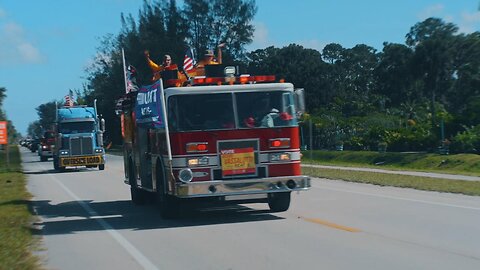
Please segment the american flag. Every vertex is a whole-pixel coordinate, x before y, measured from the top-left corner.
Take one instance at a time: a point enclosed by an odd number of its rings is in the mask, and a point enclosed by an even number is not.
[[[129,65],[126,71],[126,92],[128,93],[134,91],[138,91],[138,87],[136,85],[136,69],[131,65]]]
[[[75,104],[73,104],[73,99],[70,95],[66,95],[65,98],[65,106],[71,107]]]
[[[187,71],[191,71],[194,69],[194,65],[196,64],[193,52],[194,51],[190,48],[186,51],[184,59],[183,66],[184,71],[189,72]]]

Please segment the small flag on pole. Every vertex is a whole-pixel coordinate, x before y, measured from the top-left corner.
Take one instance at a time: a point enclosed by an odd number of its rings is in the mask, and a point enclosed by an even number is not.
[[[65,106],[70,107],[71,107],[75,104],[73,104],[73,99],[70,94],[69,94],[65,96]]]
[[[122,49],[122,61],[124,73],[125,93],[128,93],[134,91],[138,91],[138,87],[136,84],[136,69],[131,65],[127,66],[125,58],[125,54],[123,48]]]
[[[192,48],[190,48],[186,51],[184,59],[183,66],[184,71],[188,72],[193,70],[194,69],[194,65],[196,64]]]

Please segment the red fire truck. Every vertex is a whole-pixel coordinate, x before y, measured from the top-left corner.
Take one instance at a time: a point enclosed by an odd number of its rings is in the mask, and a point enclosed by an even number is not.
[[[213,77],[205,76],[192,78],[189,85],[181,87],[178,79],[164,79],[166,87],[163,89],[163,81],[159,81],[148,87],[143,87],[138,91],[127,93],[117,104],[122,126],[122,134],[124,141],[124,155],[125,183],[130,185],[132,201],[136,204],[143,204],[155,197],[163,217],[176,217],[185,201],[198,200],[207,200],[211,202],[266,202],[274,213],[289,209],[291,192],[306,190],[310,187],[310,178],[301,174],[300,161],[301,157],[299,136],[298,117],[303,109],[303,89],[295,90],[291,83],[275,82],[275,76],[256,76],[231,74],[235,68],[218,66],[227,75]]]

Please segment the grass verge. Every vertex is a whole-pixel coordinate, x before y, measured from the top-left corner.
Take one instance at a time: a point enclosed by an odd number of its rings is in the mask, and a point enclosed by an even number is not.
[[[5,150],[0,151],[0,269],[40,269],[39,260],[31,252],[32,248],[37,244],[33,237],[33,231],[31,225],[32,219],[32,215],[29,209],[29,200],[31,196],[26,189],[26,179],[24,174],[22,173],[19,153],[17,145],[10,148],[10,162],[8,168],[5,159]]]
[[[335,169],[330,169],[302,167],[302,173],[309,176],[362,183],[366,183],[384,186],[392,186],[397,187],[412,188],[421,190],[454,193],[459,193],[469,195],[480,196],[480,182],[476,181],[471,181],[455,180],[424,177],[414,176],[398,175],[369,172],[347,171]]]
[[[443,155],[428,153],[381,153],[366,151],[327,151],[315,150],[311,152],[307,151],[303,152],[303,156],[302,161],[306,163],[315,164],[327,165],[348,166],[353,167],[357,166],[375,168],[380,168],[396,170],[403,170],[422,171],[480,176],[480,155],[470,154]]]

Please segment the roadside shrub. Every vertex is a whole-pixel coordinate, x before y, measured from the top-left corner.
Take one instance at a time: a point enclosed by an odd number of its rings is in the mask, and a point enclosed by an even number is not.
[[[450,151],[457,153],[475,153],[480,154],[480,125],[478,125],[473,127],[469,128],[462,132],[459,132],[454,138],[453,136],[452,142],[450,146]]]

